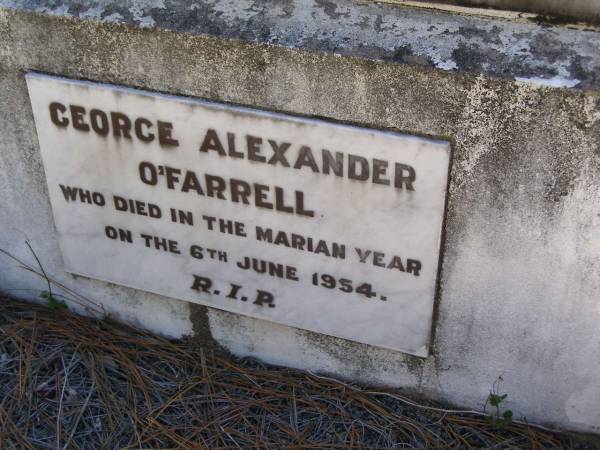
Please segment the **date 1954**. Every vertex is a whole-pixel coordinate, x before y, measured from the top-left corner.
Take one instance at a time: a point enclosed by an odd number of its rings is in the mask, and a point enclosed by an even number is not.
[[[249,298],[241,294],[242,286],[231,283],[229,283],[228,291],[226,293],[225,298],[232,300],[239,300],[243,302],[252,301],[253,304],[260,306],[267,306],[271,308],[275,308],[275,299],[272,293],[260,289],[256,289],[256,293],[253,298]],[[194,279],[190,288],[198,292],[219,296],[223,292],[220,290],[215,288],[211,279],[205,276],[193,275]]]

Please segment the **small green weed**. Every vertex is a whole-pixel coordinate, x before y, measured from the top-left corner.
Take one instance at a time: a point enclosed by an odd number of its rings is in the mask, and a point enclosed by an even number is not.
[[[493,383],[492,389],[486,401],[486,404],[483,410],[487,410],[487,404],[491,405],[494,409],[490,415],[485,418],[491,426],[496,429],[501,429],[511,425],[513,418],[513,412],[510,410],[506,410],[502,412],[500,407],[502,402],[506,399],[508,394],[500,394],[500,385],[503,380],[501,376]]]
[[[51,292],[47,291],[43,291],[40,295],[42,299],[46,300],[48,307],[53,310],[59,310],[68,309],[67,304],[62,300],[56,298]]]

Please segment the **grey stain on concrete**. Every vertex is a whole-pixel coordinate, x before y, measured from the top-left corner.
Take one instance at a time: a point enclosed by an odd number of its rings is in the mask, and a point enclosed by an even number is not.
[[[309,343],[321,352],[329,355],[345,367],[347,371],[346,379],[359,378],[365,378],[365,374],[373,373],[377,371],[390,372],[399,367],[409,371],[420,383],[423,375],[423,367],[427,364],[425,359],[397,352],[387,351],[374,352],[371,346],[313,332],[304,330],[297,330],[298,334],[303,336]],[[379,353],[384,353],[389,358],[380,358]]]
[[[511,78],[534,78],[536,82],[590,88],[599,85],[598,76],[600,69],[600,38],[597,33],[576,31],[563,28],[453,15],[443,12],[402,7],[396,5],[355,3],[350,0],[223,0],[178,1],[139,0],[128,3],[106,0],[56,0],[51,3],[39,0],[0,0],[0,5],[57,15],[75,17],[219,37],[355,56],[414,65],[432,66],[444,70],[453,70]]]
[[[210,325],[208,315],[208,307],[194,303],[189,303],[190,313],[190,319],[193,329],[193,333],[189,338],[193,340],[193,342],[209,351],[227,352],[226,350],[213,339],[210,329]]]
[[[317,6],[323,9],[324,13],[332,19],[337,20],[343,17],[349,17],[350,14],[348,10],[344,12],[338,12],[338,5],[336,2],[329,0],[315,0]]]

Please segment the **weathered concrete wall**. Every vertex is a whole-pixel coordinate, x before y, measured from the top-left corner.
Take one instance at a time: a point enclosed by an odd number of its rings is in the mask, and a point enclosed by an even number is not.
[[[481,408],[494,380],[502,374],[507,407],[531,420],[586,431],[600,432],[600,326],[600,37],[596,33],[474,18],[387,6],[336,1],[203,1],[175,6],[161,2],[133,2],[128,9],[107,1],[51,3],[0,0],[0,110],[0,247],[35,265],[23,241],[29,239],[51,277],[100,303],[117,317],[167,335],[204,334],[208,322],[213,338],[236,354],[257,356],[269,362],[336,374],[348,378],[402,387],[461,406]],[[451,139],[454,151],[433,354],[425,360],[203,307],[64,273],[56,238],[23,72],[29,70],[112,83]],[[36,299],[45,282],[0,256],[0,289],[22,298]]]

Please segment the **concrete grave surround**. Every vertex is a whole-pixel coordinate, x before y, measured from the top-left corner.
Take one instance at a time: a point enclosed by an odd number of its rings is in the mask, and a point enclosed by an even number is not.
[[[204,340],[212,339],[238,355],[251,355],[272,363],[302,368],[375,384],[395,386],[463,407],[481,408],[494,380],[502,375],[507,408],[531,421],[600,433],[600,179],[600,37],[596,32],[347,0],[232,1],[131,1],[127,7],[112,1],[70,1],[0,0],[0,131],[0,248],[34,264],[24,240],[29,240],[49,275],[75,291],[85,294],[119,318],[169,336],[195,335]],[[28,70],[216,101],[451,141],[453,149],[440,278],[436,294],[433,342],[427,359],[284,326],[66,273],[60,252],[25,77]],[[35,301],[46,283],[3,256],[0,260],[0,290]]]

